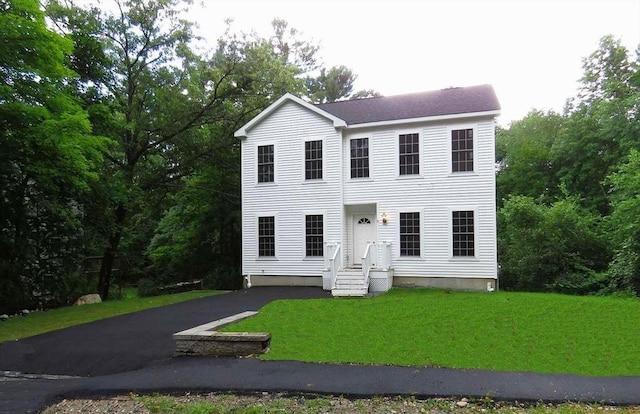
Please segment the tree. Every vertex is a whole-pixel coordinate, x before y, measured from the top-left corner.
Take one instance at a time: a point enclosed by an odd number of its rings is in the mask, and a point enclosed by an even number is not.
[[[379,93],[372,90],[362,90],[352,94],[354,83],[357,78],[353,71],[345,66],[334,66],[329,69],[321,68],[320,73],[317,77],[307,77],[306,82],[308,96],[311,101],[315,103],[322,103],[333,102],[346,99],[360,99],[369,97],[380,96]]]
[[[611,243],[614,247],[615,256],[609,267],[609,291],[627,291],[636,295],[640,294],[640,223],[638,219],[640,215],[640,152],[632,149],[627,161],[619,169],[608,178],[608,182],[612,187],[611,198],[612,212],[607,221]]]
[[[609,204],[607,198],[608,189],[603,180],[616,169],[619,164],[623,162],[631,148],[640,148],[640,124],[637,119],[640,100],[640,85],[634,83],[637,65],[630,62],[627,49],[610,36],[604,36],[600,42],[599,48],[583,62],[584,74],[581,80],[581,89],[577,99],[568,101],[565,117],[564,133],[553,143],[552,154],[558,166],[558,177],[570,193],[580,196],[588,207],[605,215],[609,213]]]
[[[92,135],[87,115],[69,92],[68,86],[76,75],[65,66],[65,56],[71,52],[72,44],[69,40],[49,30],[37,1],[25,0],[1,0],[0,5],[0,121],[0,185],[2,196],[0,200],[0,270],[4,278],[0,286],[0,301],[5,308],[66,303],[70,298],[69,283],[78,276],[77,269],[82,250],[81,236],[82,200],[91,183],[97,178],[97,170],[106,141]]]
[[[94,10],[84,12],[71,4],[61,8],[55,17],[59,27],[91,47],[95,38],[102,44],[102,51],[87,47],[80,49],[103,56],[104,70],[88,73],[83,88],[92,91],[92,99],[84,100],[97,125],[118,144],[105,155],[109,163],[104,169],[117,184],[110,186],[115,190],[102,211],[111,215],[107,231],[97,289],[104,299],[108,298],[114,261],[123,240],[130,236],[127,232],[129,219],[149,216],[147,209],[161,198],[151,197],[166,185],[191,172],[194,164],[203,158],[203,154],[214,152],[220,143],[212,142],[207,135],[206,125],[227,121],[228,111],[251,78],[238,75],[237,68],[241,57],[221,47],[208,57],[197,56],[189,47],[194,37],[191,24],[180,18],[183,3],[178,0],[129,0],[115,2],[118,9],[115,15]],[[80,21],[69,16],[86,16]],[[80,56],[75,56],[76,61],[83,62]]]
[[[504,197],[510,196],[521,195],[552,202],[561,197],[560,182],[557,176],[558,166],[551,154],[551,149],[555,141],[562,132],[564,120],[562,116],[553,112],[544,113],[540,111],[532,111],[524,119],[513,122],[508,129],[498,129],[496,138],[497,144],[497,161],[499,165],[496,181],[498,192],[498,204],[500,205]]]
[[[235,119],[236,123],[219,123],[207,127],[212,140],[225,143],[220,150],[208,155],[198,169],[178,182],[179,191],[171,196],[171,206],[163,215],[146,250],[153,273],[159,281],[184,280],[195,274],[202,275],[207,285],[213,287],[240,288],[241,234],[240,211],[240,153],[239,142],[233,138],[234,131],[286,92],[304,95],[304,75],[314,64],[315,56],[309,52],[316,49],[298,38],[283,40],[283,27],[288,27],[285,21],[275,20],[274,25],[275,35],[268,38],[263,38],[252,35],[235,36],[228,30],[220,45],[227,53],[235,53],[240,57],[235,76],[251,77],[252,81],[245,84],[242,94],[233,108],[229,108],[228,119]],[[298,32],[292,29],[285,32],[297,36]],[[296,66],[300,61],[305,62],[302,67]]]

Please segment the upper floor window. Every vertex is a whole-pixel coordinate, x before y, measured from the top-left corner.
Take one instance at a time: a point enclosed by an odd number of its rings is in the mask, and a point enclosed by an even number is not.
[[[351,172],[351,178],[358,178],[369,177],[369,138],[358,138],[356,139],[351,139],[350,144]]]
[[[452,211],[453,229],[453,257],[465,256],[469,256],[473,257],[475,255],[474,234],[474,211]]]
[[[307,257],[322,257],[324,253],[323,251],[324,247],[323,240],[323,215],[306,215],[305,220],[305,251]]]
[[[473,159],[473,129],[451,130],[452,138],[451,144],[452,152],[452,172],[461,172],[472,171],[474,170]]]
[[[305,179],[309,180],[314,179],[323,179],[322,151],[322,140],[318,140],[314,141],[305,141]]]
[[[264,257],[271,257],[275,256],[275,217],[271,216],[267,217],[258,217],[258,255]]]
[[[420,212],[408,212],[406,213],[400,213],[400,256],[420,256]]]
[[[266,145],[262,146],[258,146],[257,151],[258,149],[258,183],[270,182],[274,182],[275,171],[274,158],[274,145]]]
[[[403,134],[399,135],[399,175],[410,175],[419,174],[419,133],[411,133],[409,134]]]

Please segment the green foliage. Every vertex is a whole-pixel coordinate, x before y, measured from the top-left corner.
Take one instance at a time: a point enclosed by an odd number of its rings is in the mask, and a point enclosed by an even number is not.
[[[444,367],[590,375],[639,375],[640,349],[634,345],[640,332],[640,300],[551,294],[498,292],[494,293],[451,292],[420,289],[395,290],[370,299],[351,299],[283,300],[271,302],[260,310],[259,314],[223,329],[229,331],[270,332],[272,336],[271,349],[262,359]]]
[[[499,164],[497,179],[499,232],[498,241],[502,287],[523,290],[549,290],[576,293],[640,293],[640,229],[637,224],[640,208],[638,200],[640,178],[637,152],[640,148],[640,124],[638,120],[640,96],[640,68],[637,61],[632,61],[626,48],[609,35],[601,39],[598,49],[583,61],[584,72],[578,97],[568,100],[564,115],[532,112],[524,119],[497,133],[497,157]]]
[[[3,275],[3,282],[0,286],[0,311],[11,311],[19,308],[57,305],[72,302],[78,289],[66,290],[78,271],[79,259],[82,255],[82,202],[92,182],[96,181],[98,166],[102,159],[101,151],[106,148],[106,140],[91,135],[91,127],[86,114],[69,92],[67,86],[75,74],[65,66],[65,57],[71,50],[72,42],[47,28],[44,15],[36,1],[23,0],[7,1],[0,2],[3,11],[0,15],[0,133],[0,186],[3,195],[0,199],[0,271]]]
[[[498,200],[502,202],[503,197],[519,195],[543,199],[549,203],[561,197],[559,180],[557,176],[557,166],[551,154],[551,149],[556,139],[563,129],[563,118],[558,114],[551,112],[545,113],[538,111],[532,111],[523,119],[512,123],[508,129],[498,129],[496,136],[497,145],[497,161],[499,165],[499,169],[496,179],[498,194]]]
[[[602,277],[599,273],[603,271],[608,259],[606,246],[597,232],[597,219],[570,199],[561,200],[548,206],[535,202],[531,197],[513,196],[504,201],[504,206],[498,211],[500,279],[500,286],[505,289],[536,291],[554,291],[583,294],[599,289]]]
[[[640,223],[638,219],[640,215],[640,152],[631,149],[628,161],[620,167],[618,171],[610,176],[608,182],[612,185],[611,200],[613,213],[608,217],[609,233],[612,243],[615,248],[615,257],[609,268],[609,274],[610,282],[609,289],[613,291],[627,291],[632,292],[636,295],[640,293]]]
[[[322,68],[318,76],[314,77],[308,76],[306,80],[307,93],[310,100],[315,103],[322,103],[333,102],[346,99],[360,99],[369,97],[380,96],[380,94],[372,90],[363,90],[353,93],[353,89],[354,83],[357,78],[353,71],[345,66],[335,66],[328,69]]]
[[[607,197],[608,190],[604,182],[606,177],[613,172],[624,160],[632,148],[640,149],[640,126],[636,118],[638,113],[639,85],[633,82],[634,75],[638,70],[637,64],[632,64],[629,60],[629,52],[621,43],[610,36],[604,36],[600,42],[599,49],[583,61],[584,74],[581,80],[581,91],[577,99],[568,101],[564,132],[555,143],[552,151],[559,167],[558,177],[570,193],[580,195],[586,206],[606,215],[610,212]]]
[[[158,282],[148,279],[140,279],[138,282],[138,293],[139,297],[145,297],[156,296],[159,294],[158,287]]]

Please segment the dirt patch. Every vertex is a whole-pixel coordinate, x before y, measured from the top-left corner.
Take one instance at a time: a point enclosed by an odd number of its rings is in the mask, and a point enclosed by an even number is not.
[[[438,414],[455,412],[460,414],[483,413],[532,413],[536,414],[562,412],[581,413],[596,413],[604,411],[626,413],[640,413],[640,407],[611,407],[573,404],[569,403],[560,405],[544,404],[523,404],[516,402],[498,402],[487,399],[482,400],[450,399],[439,398],[425,400],[410,398],[377,397],[366,399],[351,399],[333,396],[272,394],[266,392],[253,395],[242,395],[211,393],[205,394],[189,394],[178,396],[120,396],[98,400],[64,400],[57,404],[46,409],[42,414],[101,413],[125,413],[129,414],[210,412],[215,413],[325,413],[348,414],[381,413],[429,413]],[[201,409],[206,404],[212,406],[206,412]],[[199,410],[194,407],[200,405]]]

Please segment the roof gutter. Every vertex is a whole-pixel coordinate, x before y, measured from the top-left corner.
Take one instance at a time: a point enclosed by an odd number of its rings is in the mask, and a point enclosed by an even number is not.
[[[356,129],[369,128],[383,126],[405,124],[409,123],[430,122],[454,119],[463,119],[477,117],[482,117],[497,116],[501,114],[500,110],[492,110],[494,111],[475,112],[471,113],[451,114],[427,117],[382,121],[347,125],[346,128],[351,130]]]

